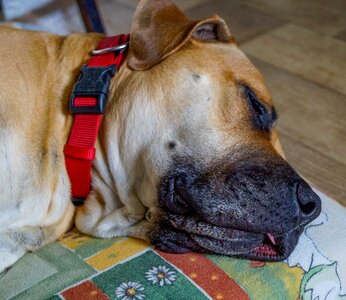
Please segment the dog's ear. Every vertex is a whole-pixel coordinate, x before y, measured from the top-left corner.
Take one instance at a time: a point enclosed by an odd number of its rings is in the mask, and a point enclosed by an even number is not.
[[[130,46],[128,60],[128,66],[135,70],[144,70],[150,68],[178,50],[190,39],[193,38],[207,42],[215,41],[230,42],[234,41],[224,20],[216,16],[200,21],[191,20],[186,17],[182,11],[169,0],[141,0],[134,15],[132,24]]]

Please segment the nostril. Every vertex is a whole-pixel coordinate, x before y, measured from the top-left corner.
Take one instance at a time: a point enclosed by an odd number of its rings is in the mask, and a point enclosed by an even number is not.
[[[187,179],[185,175],[182,175],[174,177],[174,187],[176,188],[183,187],[187,186]]]
[[[319,197],[315,194],[308,184],[303,181],[302,181],[297,184],[296,195],[299,206],[303,215],[308,216],[309,216],[315,213],[317,209],[320,205],[320,201]]]
[[[314,202],[309,202],[306,204],[301,203],[298,198],[298,200],[300,208],[303,213],[303,214],[308,215],[309,215],[314,212],[316,205]]]
[[[170,179],[168,185],[168,192],[166,196],[166,207],[174,213],[183,214],[189,213],[192,210],[188,203],[189,203],[190,198],[188,197],[191,197],[187,190],[187,179],[181,176],[175,176]]]
[[[179,176],[179,177],[176,178],[174,184],[174,189],[177,196],[177,202],[181,204],[180,205],[187,207],[190,205],[187,203],[191,203],[192,197],[193,196],[189,193],[187,185],[187,179],[184,177]]]

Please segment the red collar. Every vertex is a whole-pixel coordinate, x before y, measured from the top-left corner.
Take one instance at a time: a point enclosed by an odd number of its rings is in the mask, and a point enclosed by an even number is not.
[[[92,162],[95,156],[95,145],[97,138],[99,128],[106,105],[110,81],[118,70],[124,58],[124,54],[127,48],[129,39],[129,35],[120,35],[112,37],[106,37],[101,40],[96,50],[93,51],[93,55],[86,65],[81,68],[81,73],[73,89],[70,103],[71,113],[74,115],[72,127],[68,141],[64,148],[65,162],[71,185],[72,202],[77,206],[82,205],[84,200],[89,195],[91,179],[90,177]]]

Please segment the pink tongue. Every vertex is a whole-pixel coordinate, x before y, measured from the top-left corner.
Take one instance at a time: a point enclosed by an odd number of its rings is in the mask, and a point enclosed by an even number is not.
[[[274,235],[270,233],[266,233],[266,234],[274,246],[275,244],[276,246],[276,241],[274,236],[272,236]]]

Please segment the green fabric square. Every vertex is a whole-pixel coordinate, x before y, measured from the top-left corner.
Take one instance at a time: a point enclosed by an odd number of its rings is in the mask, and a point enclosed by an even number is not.
[[[14,269],[14,273],[12,276],[12,270],[10,270],[8,275],[12,280],[23,287],[31,286],[31,287],[27,289],[18,290],[16,295],[10,299],[23,299],[27,300],[31,299],[35,300],[46,299],[51,297],[62,290],[96,273],[94,269],[82,260],[75,254],[62,246],[56,242],[54,242],[32,253],[24,256],[22,260],[30,260],[32,264],[25,264],[18,261],[18,269]],[[37,277],[36,284],[32,286],[33,278],[37,273],[41,274],[41,278]],[[9,293],[8,290],[11,287],[4,287],[4,292],[1,288],[1,293]],[[34,259],[27,258],[28,255],[35,256],[37,257]],[[42,275],[47,271],[46,276]]]
[[[104,293],[108,295],[110,299],[123,299],[123,297],[117,297],[116,292],[117,288],[121,290],[121,286],[124,286],[130,282],[136,284],[140,284],[141,290],[137,290],[139,294],[145,295],[144,299],[167,300],[176,300],[193,299],[195,300],[210,299],[198,289],[189,279],[151,250],[149,250],[143,254],[129,261],[119,264],[107,271],[93,278],[92,280]],[[146,272],[158,266],[165,266],[171,270],[176,276],[175,280],[172,280],[170,285],[165,283],[162,287],[159,283],[154,284],[146,278]]]
[[[34,254],[30,254],[32,253],[26,255],[15,264],[10,271],[1,278],[0,283],[0,299],[9,299],[13,297],[36,284],[58,272],[57,268],[53,265],[40,258]]]

